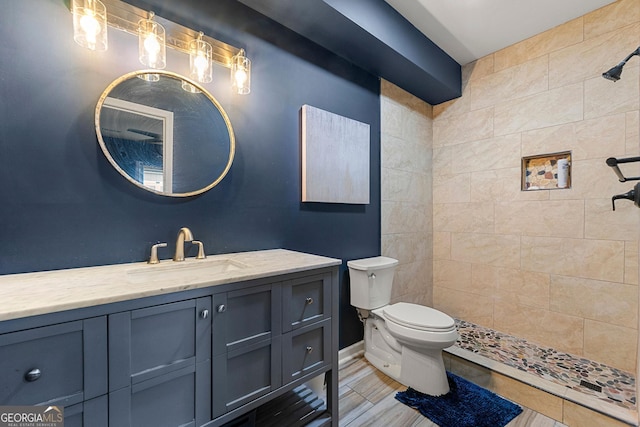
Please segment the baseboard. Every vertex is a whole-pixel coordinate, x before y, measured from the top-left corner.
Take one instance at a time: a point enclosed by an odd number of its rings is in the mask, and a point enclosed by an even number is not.
[[[362,340],[340,350],[338,354],[338,363],[340,368],[346,364],[354,359],[362,357],[364,353],[364,341]]]

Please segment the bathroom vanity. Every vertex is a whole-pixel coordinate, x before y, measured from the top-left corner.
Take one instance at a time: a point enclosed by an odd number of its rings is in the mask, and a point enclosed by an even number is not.
[[[250,425],[255,416],[275,420],[274,413],[292,418],[277,420],[277,425],[290,425],[304,417],[300,425],[338,426],[337,371],[338,332],[338,270],[341,260],[283,250],[269,250],[212,256],[204,260],[164,261],[156,265],[137,263],[0,276],[0,405],[56,405],[65,407],[65,426],[113,427]],[[320,398],[303,384],[320,375],[326,375],[326,397]],[[281,412],[281,406],[301,409],[297,411]]]

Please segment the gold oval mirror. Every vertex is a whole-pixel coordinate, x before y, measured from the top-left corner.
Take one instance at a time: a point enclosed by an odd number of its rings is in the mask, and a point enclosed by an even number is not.
[[[235,139],[232,127],[227,115],[217,100],[200,85],[187,78],[171,72],[155,70],[140,70],[123,75],[110,84],[99,99],[95,113],[96,131],[101,149],[113,167],[132,183],[144,189],[157,194],[174,197],[185,197],[203,193],[218,184],[230,170],[235,151]]]

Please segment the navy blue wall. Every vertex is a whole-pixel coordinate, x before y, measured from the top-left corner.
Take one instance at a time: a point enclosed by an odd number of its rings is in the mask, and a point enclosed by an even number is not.
[[[348,278],[345,270],[346,260],[380,254],[380,149],[379,80],[234,1],[153,1],[156,13],[245,49],[253,62],[252,94],[242,97],[230,93],[227,70],[221,66],[214,70],[214,83],[206,85],[227,112],[236,133],[237,149],[233,167],[221,184],[203,195],[186,199],[171,199],[143,191],[125,180],[110,165],[98,147],[94,126],[94,107],[103,90],[120,75],[143,67],[137,62],[137,41],[134,36],[109,28],[109,51],[100,53],[87,50],[73,43],[71,16],[63,0],[17,0],[4,4],[0,21],[0,274],[144,261],[148,258],[150,244],[166,240],[170,247],[160,252],[160,258],[170,259],[179,227],[189,226],[197,239],[202,240],[208,254],[276,248],[284,248],[344,259],[341,269],[341,348],[363,338],[361,327],[348,301]],[[301,204],[301,184],[299,126],[299,109],[306,103],[371,125],[371,204],[367,205]],[[188,59],[185,55],[168,49],[168,70],[186,75]]]

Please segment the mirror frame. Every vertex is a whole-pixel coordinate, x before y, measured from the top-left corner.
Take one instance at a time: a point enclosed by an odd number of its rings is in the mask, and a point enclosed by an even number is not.
[[[122,75],[112,82],[104,91],[98,101],[95,111],[95,125],[96,133],[101,150],[111,165],[124,177],[130,182],[138,187],[155,194],[170,197],[188,197],[200,194],[205,192],[216,186],[227,174],[231,167],[235,153],[235,137],[231,123],[225,111],[216,99],[203,87],[198,83],[186,77],[176,73],[168,71],[155,70],[138,70]],[[145,186],[133,178],[119,166],[109,152],[102,136],[100,125],[100,116],[105,100],[116,86],[121,82],[147,74],[154,74],[182,81],[192,85],[208,98],[221,115],[226,125],[229,136],[229,157],[226,165],[223,171],[213,182],[206,186],[189,192],[179,193],[160,191]]]

